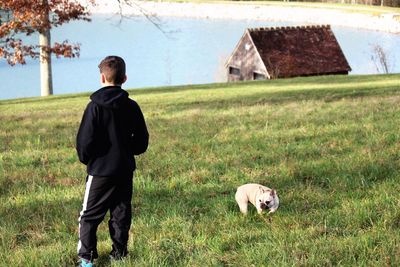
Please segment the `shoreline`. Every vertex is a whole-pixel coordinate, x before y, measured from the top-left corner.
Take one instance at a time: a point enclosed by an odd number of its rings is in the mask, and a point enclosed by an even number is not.
[[[146,2],[139,1],[137,6],[122,5],[122,9],[123,15],[128,15],[140,16],[145,13],[151,16],[168,17],[194,18],[199,19],[223,19],[246,20],[252,20],[274,22],[285,22],[298,23],[302,25],[326,25],[347,27],[377,31],[379,31],[396,34],[400,34],[400,9],[398,13],[384,13],[377,15],[366,13],[361,13],[351,12],[344,10],[319,7],[302,7],[260,4],[254,3],[241,3],[231,2],[223,3],[219,2],[215,3],[171,2]],[[91,6],[89,9],[92,14],[114,14],[120,12],[117,1],[99,0],[95,6]]]

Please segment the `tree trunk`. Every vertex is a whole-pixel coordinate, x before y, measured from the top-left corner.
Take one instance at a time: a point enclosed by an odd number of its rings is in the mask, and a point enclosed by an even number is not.
[[[52,76],[51,61],[51,50],[50,52],[51,43],[50,26],[42,31],[44,32],[39,32],[40,57],[41,94],[41,96],[48,96],[53,94]],[[49,18],[49,11],[48,0],[42,0],[46,7],[43,19],[46,23],[50,25]]]
[[[51,58],[51,54],[48,48],[49,48],[51,44],[50,37],[50,29],[47,29],[47,30],[39,35],[39,41],[41,49],[40,50],[40,65],[41,87],[41,96],[45,96],[52,95],[53,93],[52,79]]]

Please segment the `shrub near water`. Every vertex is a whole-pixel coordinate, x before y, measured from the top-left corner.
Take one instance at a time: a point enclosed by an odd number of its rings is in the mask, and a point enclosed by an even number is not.
[[[264,82],[174,87],[131,91],[131,96],[140,103],[149,127],[151,144],[147,153],[139,157],[134,187],[134,215],[129,244],[130,254],[128,259],[112,266],[291,266],[329,266],[333,265],[354,266],[400,265],[399,165],[400,75],[382,76],[352,76],[303,78]],[[85,168],[78,162],[74,148],[75,136],[84,108],[88,101],[88,95],[79,95],[4,101],[0,102],[0,259],[2,266],[73,266],[76,260],[77,222],[84,190]],[[277,189],[282,204],[275,214],[260,217],[252,207],[247,217],[241,216],[234,200],[235,187],[246,182],[257,182]],[[98,230],[99,266],[110,266],[107,256],[111,244],[106,223],[102,223]]]

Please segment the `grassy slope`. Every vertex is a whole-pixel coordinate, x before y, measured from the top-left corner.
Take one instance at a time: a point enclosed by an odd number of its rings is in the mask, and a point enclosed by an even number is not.
[[[134,216],[129,245],[131,258],[116,266],[230,266],[350,265],[365,266],[400,265],[399,161],[400,139],[400,75],[381,76],[354,76],[302,78],[263,82],[175,87],[132,91],[130,95],[139,102],[145,114],[151,136],[151,146],[146,154],[138,158],[138,169],[135,181]],[[74,265],[77,236],[77,219],[83,197],[85,169],[78,161],[74,149],[75,134],[84,108],[88,100],[86,95],[0,101],[0,261],[3,266],[70,266]],[[258,182],[278,189],[282,205],[274,215],[259,217],[253,208],[247,217],[241,216],[234,201],[235,188],[245,182]],[[98,228],[99,266],[109,266],[107,255],[110,243],[105,222]]]
[[[314,2],[290,2],[262,0],[258,1],[252,1],[218,0],[162,0],[164,2],[178,2],[201,3],[214,3],[235,4],[239,4],[246,5],[251,4],[275,6],[288,7],[311,8],[336,9],[347,12],[354,12],[361,13],[370,14],[378,16],[383,14],[388,13],[400,14],[399,8],[394,7],[365,5],[359,4],[346,4],[336,3]]]

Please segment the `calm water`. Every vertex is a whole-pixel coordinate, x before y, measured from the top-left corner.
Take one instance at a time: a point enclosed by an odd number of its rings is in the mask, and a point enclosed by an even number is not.
[[[62,41],[66,39],[81,43],[81,56],[77,59],[53,59],[54,94],[58,94],[93,91],[99,88],[99,77],[97,65],[101,59],[110,54],[120,55],[126,60],[128,80],[124,88],[135,88],[168,85],[209,83],[223,80],[224,74],[224,63],[247,28],[252,27],[286,25],[293,25],[289,23],[278,23],[242,20],[207,20],[172,18],[163,18],[163,29],[169,33],[165,35],[145,19],[139,18],[124,21],[118,26],[119,18],[97,16],[90,22],[73,22],[52,31],[53,41]],[[396,59],[400,59],[400,35],[396,35],[370,31],[339,27],[332,27],[348,61],[353,70],[350,74],[368,74],[377,73],[375,65],[371,59],[373,46],[378,44],[384,48],[388,53],[390,61],[394,63]],[[28,60],[27,65],[12,67],[8,66],[5,61],[0,60],[0,99],[4,99],[35,96],[40,95],[39,67],[38,61]],[[400,72],[400,63],[392,67],[392,72]],[[30,42],[36,42],[37,37],[33,37]]]

